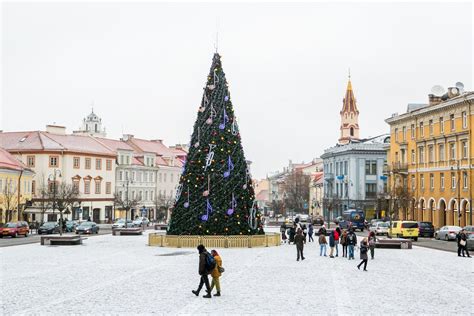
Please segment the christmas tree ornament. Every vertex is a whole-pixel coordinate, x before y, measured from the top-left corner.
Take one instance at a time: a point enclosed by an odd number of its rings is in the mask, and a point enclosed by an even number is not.
[[[209,218],[213,211],[213,209],[209,201],[209,199],[207,199],[206,202],[206,214],[202,215],[201,218],[202,221],[208,221]]]
[[[234,193],[232,193],[232,199],[230,205],[231,203],[231,207],[227,210],[227,215],[231,216],[234,213],[237,206],[237,202],[234,196]]]

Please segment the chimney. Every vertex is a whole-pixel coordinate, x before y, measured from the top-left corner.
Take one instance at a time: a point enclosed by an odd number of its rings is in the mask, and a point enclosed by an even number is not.
[[[438,96],[435,96],[434,94],[430,94],[428,95],[429,99],[429,106],[433,106],[438,104],[442,102],[442,97]]]
[[[135,135],[129,134],[123,134],[122,140],[126,142],[126,141],[131,140],[134,136]]]
[[[448,97],[451,98],[458,96],[460,93],[459,89],[456,87],[449,87],[448,90]]]
[[[62,126],[54,125],[46,125],[46,132],[53,134],[64,135],[66,135],[66,127]]]

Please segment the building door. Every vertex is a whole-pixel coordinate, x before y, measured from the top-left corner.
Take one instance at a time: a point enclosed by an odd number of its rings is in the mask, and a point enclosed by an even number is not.
[[[439,213],[438,215],[439,219],[438,223],[438,227],[442,227],[446,225],[446,204],[444,200],[441,200],[440,203],[440,205],[438,213]]]
[[[99,223],[100,221],[100,209],[98,208],[94,208],[93,211],[93,222]]]
[[[50,222],[55,222],[59,219],[56,218],[58,217],[57,214],[47,214],[47,221]]]
[[[90,208],[88,207],[83,207],[83,214],[82,219],[87,221],[88,219],[89,221],[90,216],[89,212]]]
[[[105,212],[106,222],[112,222],[113,220],[113,211],[112,206],[105,206]]]

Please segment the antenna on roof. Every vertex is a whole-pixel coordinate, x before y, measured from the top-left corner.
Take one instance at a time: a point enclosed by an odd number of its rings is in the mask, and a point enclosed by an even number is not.
[[[436,85],[432,87],[431,92],[436,96],[441,96],[445,93],[445,89],[441,86],[440,85]]]
[[[217,54],[218,51],[218,47],[219,31],[219,20],[216,16],[216,37],[214,46]]]

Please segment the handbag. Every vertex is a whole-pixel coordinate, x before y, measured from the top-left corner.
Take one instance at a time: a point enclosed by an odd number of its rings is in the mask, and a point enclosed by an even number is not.
[[[223,267],[219,266],[218,269],[219,273],[221,273],[225,272],[225,269]]]
[[[466,245],[466,241],[464,240],[460,240],[460,244],[461,246],[465,246]]]

